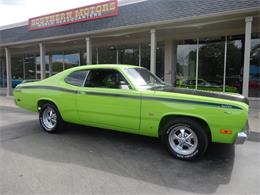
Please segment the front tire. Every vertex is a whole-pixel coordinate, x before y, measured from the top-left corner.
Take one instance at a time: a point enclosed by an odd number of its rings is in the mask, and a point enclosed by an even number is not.
[[[41,107],[41,108],[39,112],[39,119],[41,126],[43,129],[45,131],[49,133],[60,133],[64,128],[64,122],[57,108],[54,104],[50,103],[44,103]]]
[[[186,160],[194,160],[200,158],[205,152],[208,146],[208,137],[205,128],[197,121],[193,119],[182,117],[184,118],[178,118],[170,120],[164,125],[162,130],[163,132],[162,137],[161,137],[163,142],[166,146],[169,152],[175,157],[179,159]]]

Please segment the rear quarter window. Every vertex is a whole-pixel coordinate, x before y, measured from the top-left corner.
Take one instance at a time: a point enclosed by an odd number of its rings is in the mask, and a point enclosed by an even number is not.
[[[80,71],[76,71],[69,74],[64,80],[66,83],[76,86],[82,86],[86,77],[86,76],[89,71],[87,70],[82,70]]]

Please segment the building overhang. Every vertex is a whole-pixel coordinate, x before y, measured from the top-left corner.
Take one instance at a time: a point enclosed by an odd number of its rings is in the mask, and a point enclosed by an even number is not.
[[[11,42],[0,44],[0,47],[8,47],[26,44],[29,44],[43,42],[47,42],[55,40],[70,39],[77,39],[83,37],[89,36],[96,37],[113,37],[130,34],[144,32],[148,31],[152,28],[156,28],[157,30],[174,29],[196,28],[200,28],[209,25],[218,24],[228,22],[243,20],[247,16],[252,16],[255,18],[259,18],[259,8],[246,8],[248,9],[243,9],[231,11],[222,12],[211,14],[207,14],[198,16],[186,17],[177,19],[152,22],[145,23],[118,27],[106,29],[96,30],[83,32],[64,35],[57,36],[53,36],[42,38],[37,38],[23,41]]]

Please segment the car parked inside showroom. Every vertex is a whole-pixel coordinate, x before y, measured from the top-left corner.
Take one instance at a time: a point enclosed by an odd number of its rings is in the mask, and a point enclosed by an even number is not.
[[[177,83],[178,87],[187,88],[191,88],[195,89],[196,83],[197,81],[197,89],[202,90],[218,91],[221,92],[223,91],[223,87],[222,84],[219,84],[215,82],[211,82],[207,81],[204,79],[198,79],[196,82],[196,79],[185,79],[187,80],[178,81]],[[238,93],[239,92],[238,87],[230,86],[226,85],[225,88],[226,91],[234,93]]]

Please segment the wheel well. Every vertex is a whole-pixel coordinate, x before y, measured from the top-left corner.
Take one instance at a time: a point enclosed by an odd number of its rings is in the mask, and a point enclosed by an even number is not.
[[[209,126],[206,121],[200,118],[190,116],[180,115],[166,115],[168,116],[164,116],[161,120],[159,126],[159,131],[158,129],[159,136],[161,136],[163,132],[162,131],[163,128],[162,128],[164,124],[170,120],[178,118],[185,118],[194,120],[200,123],[204,128],[205,129],[209,139],[210,142],[211,140],[211,132]]]
[[[39,100],[37,104],[37,106],[38,112],[40,110],[41,106],[45,103],[51,103],[52,104],[58,109],[56,105],[53,101],[49,100]]]

